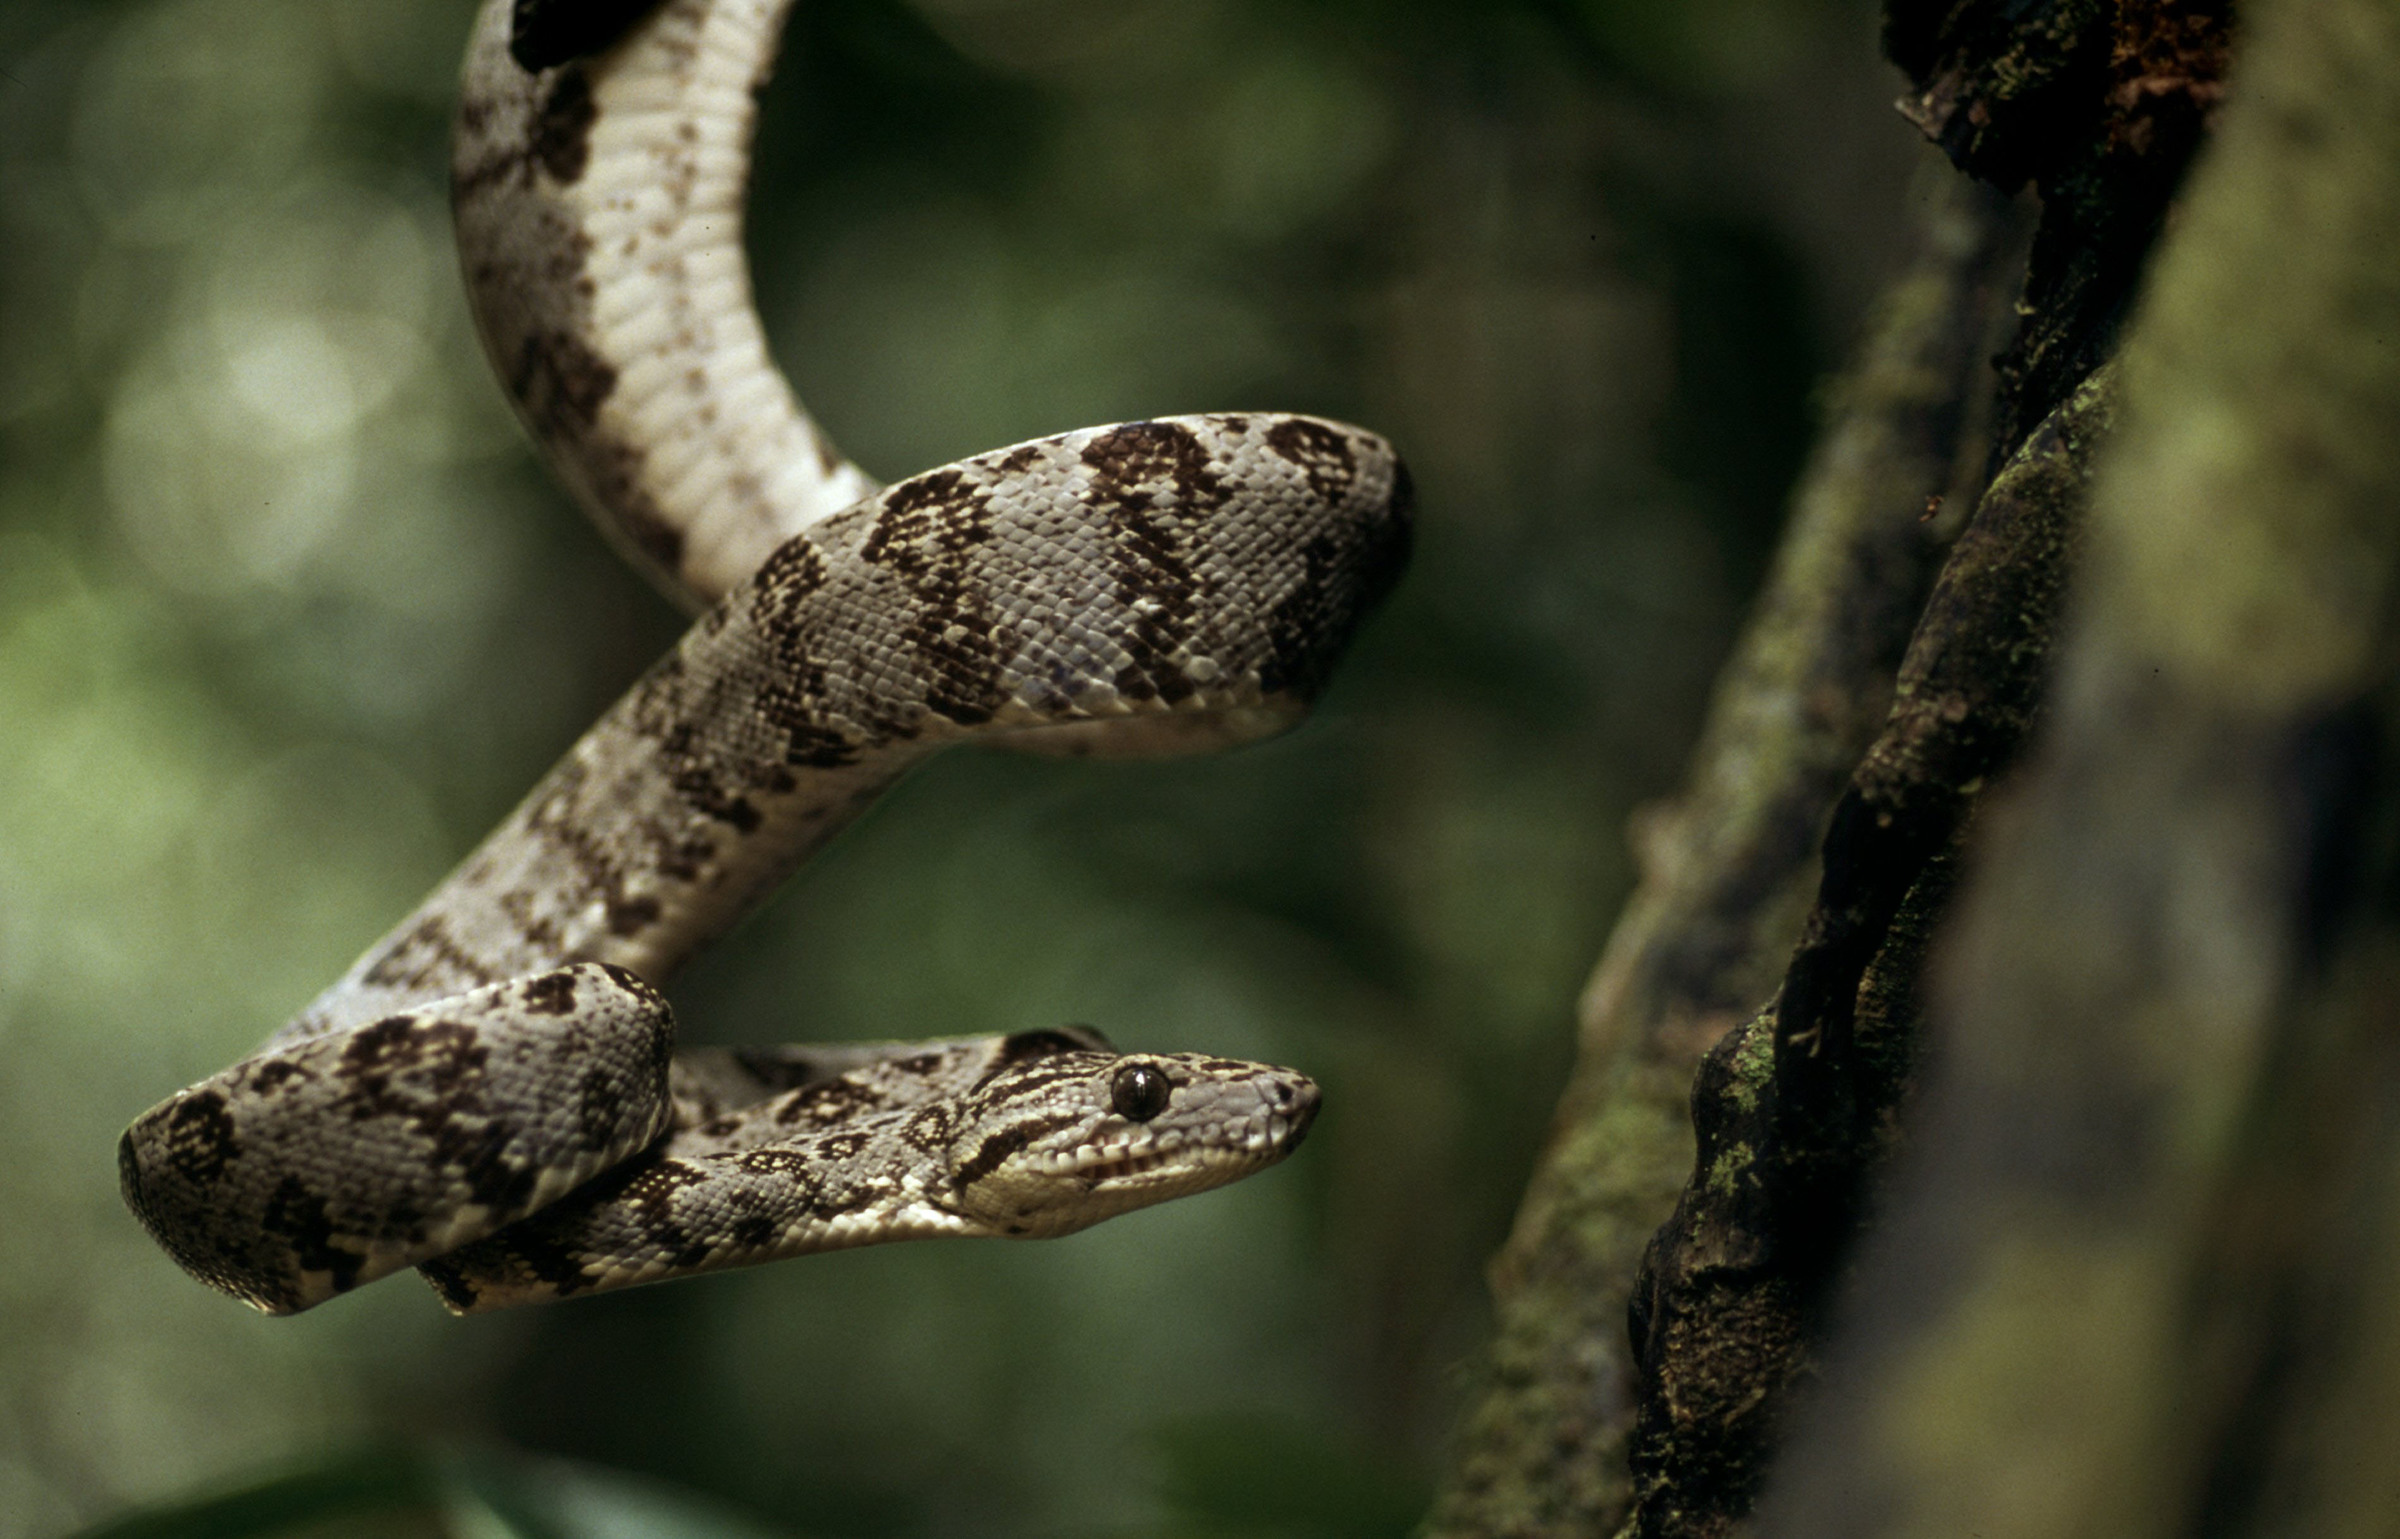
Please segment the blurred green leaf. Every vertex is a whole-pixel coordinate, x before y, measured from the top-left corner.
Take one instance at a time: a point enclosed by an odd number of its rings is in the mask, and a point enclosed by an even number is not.
[[[445,1532],[439,1521],[448,1481],[437,1463],[413,1451],[381,1450],[344,1455],[218,1495],[147,1508],[82,1531],[75,1539],[238,1539],[285,1534],[300,1527],[344,1519],[414,1517],[423,1520],[430,1535]]]

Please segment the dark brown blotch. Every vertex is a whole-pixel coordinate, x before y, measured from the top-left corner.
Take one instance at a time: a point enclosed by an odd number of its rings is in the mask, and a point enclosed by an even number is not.
[[[1304,419],[1289,419],[1276,423],[1265,436],[1270,450],[1302,470],[1313,493],[1329,503],[1339,502],[1357,478],[1357,459],[1346,436],[1325,424]]]
[[[469,1266],[487,1275],[527,1277],[547,1286],[561,1298],[589,1289],[594,1284],[581,1255],[548,1231],[546,1220],[554,1208],[535,1220],[511,1226],[486,1239],[420,1265],[420,1270],[447,1299],[463,1299],[462,1309],[479,1297],[477,1288],[464,1274]]]
[[[1261,689],[1270,694],[1288,691],[1308,699],[1317,693],[1363,618],[1395,585],[1409,555],[1410,529],[1406,513],[1407,484],[1397,473],[1388,517],[1372,525],[1341,524],[1316,536],[1302,547],[1303,579],[1265,617],[1267,648],[1258,665]]]
[[[934,521],[938,519],[944,532],[954,532],[962,543],[977,543],[989,531],[957,517],[981,508],[988,500],[986,492],[955,468],[944,468],[914,477],[892,488],[883,500],[874,531],[862,549],[862,558],[874,562],[895,542],[937,527]]]
[[[517,1153],[512,1133],[504,1122],[484,1118],[451,1117],[432,1130],[431,1160],[437,1167],[455,1171],[473,1203],[501,1214],[520,1214],[527,1209],[542,1172]]]
[[[619,1200],[638,1209],[651,1224],[660,1226],[666,1220],[675,1194],[690,1187],[705,1184],[709,1177],[705,1171],[679,1160],[660,1160],[640,1168],[618,1194]]]
[[[417,1022],[416,1017],[404,1014],[384,1018],[357,1029],[345,1045],[342,1057],[345,1068],[353,1071],[398,1066],[413,1058],[415,1050],[410,1037]]]
[[[630,32],[634,24],[656,7],[660,0],[516,0],[512,7],[509,52],[520,66],[531,73],[604,51]]]
[[[858,1113],[882,1107],[885,1099],[881,1093],[853,1079],[836,1078],[806,1084],[787,1095],[773,1113],[773,1121],[786,1126],[803,1121],[822,1124],[846,1119]]]
[[[662,913],[661,904],[647,896],[609,901],[606,906],[606,921],[612,934],[621,937],[633,936],[657,923]]]
[[[995,1070],[1023,1062],[1070,1052],[1095,1050],[1093,1040],[1080,1038],[1070,1032],[1053,1029],[1036,1029],[1011,1034],[1002,1040],[993,1065]],[[1106,1040],[1093,1028],[1080,1028],[1102,1043]]]
[[[950,1111],[939,1101],[925,1105],[913,1112],[902,1125],[901,1134],[903,1141],[923,1153],[938,1156],[945,1156],[951,1138],[952,1122]]]
[[[306,1080],[311,1077],[306,1069],[292,1060],[283,1058],[270,1058],[259,1064],[249,1076],[248,1088],[261,1097],[271,1097],[293,1082]]]
[[[380,1116],[401,1116],[429,1138],[448,1137],[449,1125],[461,1108],[471,1105],[490,1053],[477,1029],[464,1023],[402,1015],[384,1018],[352,1033],[343,1050],[344,1092],[333,1104],[357,1121]]]
[[[185,1095],[166,1109],[161,1118],[160,1135],[163,1162],[168,1170],[194,1185],[212,1184],[240,1152],[237,1126],[222,1093],[212,1089]]]
[[[1186,636],[1205,584],[1191,563],[1192,534],[1229,496],[1205,443],[1190,430],[1172,423],[1129,423],[1097,436],[1082,453],[1093,472],[1092,497],[1107,513],[1111,526],[1110,562],[1119,592],[1148,602],[1129,613],[1120,640],[1129,658],[1110,680],[1117,694],[1128,701],[1176,703],[1199,688],[1171,658]],[[1156,494],[1162,485],[1174,488],[1171,500]]]
[[[833,768],[856,762],[862,748],[839,723],[829,720],[823,706],[827,695],[827,667],[815,651],[810,600],[824,584],[829,568],[814,540],[804,534],[777,547],[751,581],[755,627],[768,646],[769,666],[755,706],[762,720],[785,736],[784,766],[761,764],[754,779],[761,790],[780,795],[797,782],[786,767]]]
[[[561,328],[531,331],[520,343],[508,380],[510,390],[530,422],[547,438],[574,438],[590,433],[600,409],[618,384],[618,370],[575,334]]]
[[[859,553],[862,562],[884,566],[904,579],[914,604],[900,635],[918,659],[925,709],[960,725],[973,726],[989,720],[996,698],[993,684],[1001,653],[989,607],[988,576],[978,550],[991,538],[994,522],[989,489],[953,467],[903,481],[883,496]],[[908,719],[900,713],[888,713],[876,725],[887,733],[906,729]]]
[[[799,535],[787,540],[772,551],[751,580],[752,587],[786,602],[813,592],[821,586],[827,569],[823,555],[806,535]]]
[[[297,1177],[286,1176],[269,1196],[260,1220],[260,1231],[284,1242],[301,1271],[329,1273],[332,1292],[345,1292],[355,1285],[365,1256],[337,1243],[325,1196],[308,1189]]]
[[[587,1150],[600,1151],[613,1146],[622,1136],[629,1119],[625,1096],[617,1078],[601,1067],[595,1066],[585,1071],[579,1080],[576,1113],[579,1138]]]
[[[726,787],[712,765],[694,760],[677,767],[670,776],[670,783],[692,808],[703,815],[727,824],[743,835],[755,832],[763,823],[763,815],[747,797]]]
[[[590,130],[598,114],[587,73],[580,63],[561,69],[547,87],[535,112],[529,153],[548,175],[564,186],[577,182],[588,166],[590,151]]]
[[[1192,431],[1176,423],[1148,421],[1120,425],[1096,436],[1082,451],[1082,460],[1093,472],[1093,489],[1098,498],[1147,505],[1152,499],[1144,487],[1161,482],[1171,485],[1183,502],[1209,508],[1224,500],[1221,479],[1214,474],[1207,446]]]
[[[571,971],[561,969],[531,980],[523,988],[522,998],[524,1006],[530,1013],[557,1016],[571,1015],[576,1007],[575,977]]]
[[[962,1191],[989,1175],[1036,1136],[1036,1128],[1020,1125],[1001,1130],[987,1138],[967,1160],[961,1163],[953,1173],[955,1189]]]
[[[698,1267],[708,1261],[717,1248],[714,1240],[672,1224],[660,1226],[653,1238],[669,1267],[686,1270]]]
[[[854,1158],[866,1148],[869,1141],[865,1135],[857,1133],[837,1133],[828,1135],[819,1140],[818,1147],[823,1156],[830,1160],[845,1160]]]

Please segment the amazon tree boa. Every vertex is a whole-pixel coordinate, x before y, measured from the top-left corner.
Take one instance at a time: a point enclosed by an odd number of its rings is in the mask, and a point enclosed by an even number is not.
[[[164,1249],[191,1274],[271,1313],[290,1313],[412,1264],[462,1313],[857,1245],[939,1235],[1051,1236],[1257,1171],[1291,1152],[1315,1115],[1317,1087],[1292,1071],[1196,1053],[1120,1053],[1086,1027],[917,1043],[678,1052],[660,982],[757,904],[911,763],[961,740],[1096,756],[1177,753],[1252,740],[1295,722],[1363,615],[1395,581],[1407,548],[1408,478],[1383,439],[1335,421],[1266,412],[1183,417],[1092,428],[996,450],[881,488],[831,448],[767,356],[740,238],[750,136],[789,0],[669,0],[665,5],[488,0],[468,52],[452,169],[462,265],[488,352],[527,426],[602,529],[698,620],[434,893],[254,1054],[137,1118],[119,1147],[125,1199]]]

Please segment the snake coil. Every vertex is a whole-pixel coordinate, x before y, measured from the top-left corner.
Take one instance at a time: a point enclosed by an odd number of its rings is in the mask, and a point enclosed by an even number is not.
[[[525,424],[604,531],[698,620],[447,880],[257,1052],[141,1115],[120,1142],[123,1193],[150,1234],[192,1275],[271,1313],[291,1313],[405,1266],[420,1266],[453,1311],[485,1310],[860,1244],[942,1235],[1048,1236],[1242,1177],[1288,1155],[1315,1115],[1317,1087],[1292,1071],[1197,1053],[1121,1054],[1085,1027],[925,1042],[677,1052],[660,982],[758,903],[913,762],[958,741],[1107,756],[1185,752],[1253,739],[1292,724],[1406,558],[1409,482],[1385,441],[1341,422],[1268,412],[1179,417],[1085,429],[986,453],[881,488],[832,448],[766,355],[739,234],[757,92],[771,66],[789,0],[670,0],[659,6],[488,1],[468,51],[452,168],[462,266],[486,348]]]

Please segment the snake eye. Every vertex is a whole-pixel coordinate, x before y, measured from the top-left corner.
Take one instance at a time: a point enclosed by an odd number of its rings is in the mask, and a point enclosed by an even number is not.
[[[1164,1072],[1153,1064],[1137,1062],[1123,1065],[1114,1072],[1111,1085],[1113,1107],[1117,1114],[1133,1122],[1147,1122],[1166,1110],[1171,1094],[1171,1084]]]

